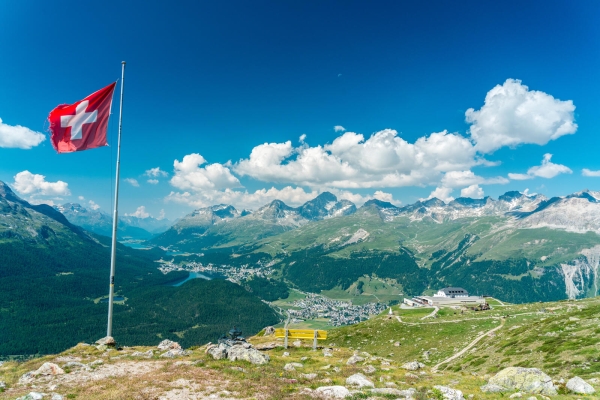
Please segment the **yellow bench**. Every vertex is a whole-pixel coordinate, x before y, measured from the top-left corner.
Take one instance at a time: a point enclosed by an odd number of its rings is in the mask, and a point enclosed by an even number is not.
[[[327,339],[327,331],[321,330],[300,329],[296,329],[276,328],[275,331],[275,337],[280,338],[284,338],[284,346],[287,350],[288,346],[288,339],[313,339],[313,350],[316,350],[317,344],[317,340],[323,340]]]

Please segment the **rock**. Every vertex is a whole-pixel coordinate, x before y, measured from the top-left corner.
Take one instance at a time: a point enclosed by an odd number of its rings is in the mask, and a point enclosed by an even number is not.
[[[286,371],[295,371],[297,367],[298,368],[302,368],[303,366],[303,364],[294,362],[290,363],[285,364],[284,369]]]
[[[109,348],[106,345],[102,344],[100,345],[95,346],[97,350],[101,351],[105,351]]]
[[[15,400],[41,400],[45,396],[43,393],[35,392],[30,392],[30,393],[24,396],[18,398]]]
[[[356,386],[359,388],[366,387],[370,387],[374,388],[374,383],[368,379],[362,374],[361,373],[357,373],[357,374],[352,375],[346,379],[346,384],[352,386]]]
[[[531,396],[526,399],[528,400],[538,400],[537,397],[533,396]]]
[[[325,348],[321,351],[323,351],[323,356],[326,357],[332,357],[333,355],[333,349],[329,348]]]
[[[396,341],[396,343],[395,341],[393,345],[396,347],[399,347],[400,346],[400,342]]]
[[[282,355],[282,357],[289,357],[290,355],[290,353],[288,352],[284,352]]]
[[[227,353],[226,348],[225,346],[220,344],[221,345],[214,345],[208,349],[207,348],[207,353],[213,357],[213,359],[214,359],[218,360],[227,358]]]
[[[95,343],[98,345],[113,346],[113,348],[116,344],[116,343],[113,337],[109,336],[107,336],[103,338],[96,341]]]
[[[159,357],[164,358],[174,358],[180,356],[185,356],[191,354],[191,351],[186,351],[179,349],[171,349],[164,353],[159,356]]]
[[[309,357],[303,357],[299,360],[301,361],[305,361],[309,359]]]
[[[331,366],[329,363],[328,365],[326,365],[322,367],[319,368],[322,370],[326,370],[332,367]]]
[[[370,365],[366,366],[368,367],[363,368],[363,371],[367,374],[371,374],[375,372],[376,370],[376,368]]]
[[[592,379],[588,379],[588,383],[595,385],[600,384],[600,379],[598,378],[590,378]]]
[[[67,368],[71,370],[82,370],[80,369],[86,370],[90,370],[90,368],[86,365],[80,362],[70,361],[72,362],[68,362],[62,366],[64,367],[62,368]]]
[[[364,361],[364,358],[360,356],[356,355],[352,355],[347,361],[346,364],[349,365],[355,365],[356,363]]]
[[[159,343],[160,344],[156,347],[160,350],[182,350],[181,346],[176,342],[166,339]]]
[[[316,379],[318,375],[315,373],[310,373],[306,374],[300,374],[301,377],[308,380],[312,380]]]
[[[578,394],[591,394],[595,393],[595,389],[589,384],[579,377],[574,377],[567,382],[566,387],[571,391]]]
[[[154,354],[152,350],[147,350],[149,351],[143,352],[136,351],[131,354],[132,357],[140,357],[149,358],[153,357]]]
[[[274,342],[270,342],[268,343],[264,343],[254,346],[255,349],[263,351],[264,350],[271,350],[276,348],[277,346],[278,345]]]
[[[508,391],[506,388],[495,384],[487,384],[485,385],[480,387],[481,390],[486,393],[500,393]]]
[[[509,396],[509,398],[520,398],[522,397],[522,393],[518,392],[516,393],[515,393]]]
[[[509,367],[497,373],[494,377],[490,378],[488,384],[498,385],[510,390],[508,391],[517,390],[536,394],[557,395],[557,390],[553,383],[551,378],[540,370],[535,368]]]
[[[4,391],[6,388],[6,383],[4,381],[0,381],[0,392]]]
[[[266,364],[271,360],[268,354],[264,354],[257,350],[252,347],[248,347],[241,345],[235,345],[227,349],[227,358],[231,361],[244,360],[256,365]]]
[[[56,394],[52,394],[51,400],[64,400],[64,397],[62,395],[58,394],[54,393]]]
[[[333,383],[333,380],[329,378],[325,378],[321,380],[320,381],[320,382],[329,384]]]
[[[274,327],[270,326],[269,326],[265,328],[264,336],[269,336],[274,335],[275,331]]]
[[[440,386],[438,385],[433,387],[436,389],[440,391],[442,395],[444,400],[464,400],[463,392],[457,389],[453,389],[445,386]]]
[[[300,340],[296,340],[292,342],[293,346],[298,348],[301,347],[302,347],[302,342]]]
[[[412,388],[406,390],[402,390],[391,388],[376,388],[370,390],[371,393],[376,394],[389,395],[406,398],[412,398],[414,397],[416,393],[416,389]]]
[[[397,387],[396,383],[392,382],[385,382],[385,386],[388,387],[392,388]]]
[[[407,378],[417,379],[420,377],[417,375],[409,372],[405,374],[406,379]]]
[[[425,365],[417,361],[411,361],[413,362],[409,362],[402,365],[401,368],[408,370],[414,371],[425,367]]]
[[[65,374],[64,370],[54,363],[46,362],[37,370],[32,373],[36,376],[41,375],[47,376],[50,375],[56,375]]]
[[[350,396],[350,393],[348,389],[342,386],[323,386],[325,387],[320,387],[314,390],[320,397],[329,398],[344,398]]]
[[[333,371],[337,373],[341,372],[341,368],[339,367],[335,367],[334,366]]]

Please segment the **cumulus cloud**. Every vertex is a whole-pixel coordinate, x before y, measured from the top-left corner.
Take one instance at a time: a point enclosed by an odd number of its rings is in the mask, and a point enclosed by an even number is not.
[[[46,181],[46,176],[38,174],[33,174],[26,170],[15,174],[14,179],[13,188],[20,194],[24,195],[39,196],[37,195],[48,196],[53,196],[70,195],[67,183],[62,181],[50,182]]]
[[[447,203],[455,199],[451,195],[453,190],[452,188],[444,187],[436,187],[430,194],[427,199],[437,198]]]
[[[340,125],[335,125],[337,126],[334,126],[334,131],[337,132],[343,132],[347,130],[342,126]]]
[[[484,190],[481,188],[476,184],[469,186],[461,190],[461,197],[466,197],[474,199],[479,199],[484,197]]]
[[[514,147],[521,144],[534,144],[543,145],[562,136],[575,133],[578,125],[574,122],[574,114],[575,106],[571,100],[562,101],[544,92],[531,90],[519,80],[507,79],[503,85],[498,85],[487,93],[484,105],[480,110],[468,109],[465,114],[467,122],[472,124],[469,131],[472,138],[476,144],[476,149],[483,153],[491,153],[500,148],[506,146]]]
[[[263,181],[314,187],[359,188],[378,188],[436,184],[446,171],[465,170],[483,162],[477,156],[473,144],[467,139],[459,135],[443,131],[419,138],[415,143],[410,143],[399,137],[396,130],[386,129],[375,133],[365,140],[362,134],[346,132],[327,145],[293,147],[291,141],[280,143],[267,143],[254,147],[248,159],[242,159],[232,167],[236,173]]]
[[[302,143],[304,143],[307,136],[306,134],[302,134],[299,138],[299,142]]]
[[[38,145],[45,140],[46,137],[42,133],[36,132],[26,127],[18,125],[14,126],[8,125],[2,122],[0,118],[0,148],[11,148],[30,149]]]
[[[89,203],[89,208],[93,210],[97,210],[100,209],[100,206],[93,201],[94,200],[89,200],[88,205]]]
[[[484,178],[480,176],[475,175],[472,171],[468,170],[464,171],[450,171],[445,174],[441,181],[443,187],[457,188],[463,186],[483,184],[505,184],[509,182],[509,180],[503,177]]]
[[[158,184],[160,182],[156,179],[148,179],[147,182],[154,185]]]
[[[394,199],[392,194],[381,191],[375,191],[375,192],[372,197],[378,200],[388,202],[398,206],[403,202]],[[361,202],[364,203],[364,201]]]
[[[600,170],[592,170],[585,168],[582,171],[582,175],[588,177],[600,177]]]
[[[78,195],[78,199],[81,201],[85,200],[85,197],[80,195],[79,197]]]
[[[146,170],[144,175],[150,177],[155,177],[153,178],[160,177],[167,177],[168,175],[168,173],[164,171],[161,170],[160,167],[155,167],[157,168],[152,168],[148,170]]]
[[[150,214],[146,211],[145,206],[139,206],[134,213],[129,214],[125,214],[125,216],[138,217],[136,218],[144,219],[150,217]]]
[[[510,179],[517,180],[523,180],[532,179],[536,177],[540,177],[548,179],[553,178],[558,175],[566,173],[571,175],[572,170],[564,165],[559,164],[555,164],[551,162],[552,154],[546,153],[543,157],[542,164],[539,166],[535,166],[528,169],[527,174],[509,173],[508,175]]]
[[[200,167],[207,163],[204,157],[196,153],[184,156],[182,161],[174,160],[174,175],[170,181],[171,185],[179,189],[184,190],[202,191],[209,190],[219,190],[235,188],[242,186],[240,182],[231,172],[228,166],[219,163],[209,164],[204,167]]]
[[[125,181],[126,182],[130,184],[130,185],[134,187],[138,187],[140,186],[138,181],[136,179],[132,178],[126,178]]]

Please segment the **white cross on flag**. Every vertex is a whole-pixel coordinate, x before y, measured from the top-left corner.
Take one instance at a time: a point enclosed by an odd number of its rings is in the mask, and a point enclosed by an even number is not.
[[[107,145],[107,131],[113,94],[116,83],[113,83],[104,88],[71,105],[65,104],[58,106],[50,112],[48,119],[50,123],[51,141],[57,152],[62,153],[80,151]]]

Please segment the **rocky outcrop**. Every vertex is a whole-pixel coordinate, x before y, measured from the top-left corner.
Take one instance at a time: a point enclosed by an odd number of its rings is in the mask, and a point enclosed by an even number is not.
[[[360,373],[359,373],[352,375],[346,379],[346,384],[350,386],[359,387],[357,388],[369,387],[374,388],[374,383],[368,379],[367,380],[366,376]]]
[[[36,377],[41,376],[60,375],[65,373],[63,369],[62,369],[57,365],[53,363],[46,362],[40,367],[35,371],[31,371],[24,374],[19,380],[19,384],[26,384],[32,382]]]
[[[566,384],[567,389],[575,393],[580,394],[591,394],[595,393],[595,389],[589,384],[580,377],[574,377],[569,380]]]
[[[439,385],[433,387],[441,393],[444,400],[465,400],[462,391],[444,386],[439,386]]]
[[[401,368],[408,370],[412,370],[412,371],[424,368],[426,366],[425,365],[417,361],[411,361],[413,362],[409,362],[402,365]]]
[[[350,391],[346,388],[342,386],[326,386],[315,389],[315,393],[320,397],[325,398],[344,398],[350,396]]]
[[[182,350],[182,347],[176,342],[166,339],[165,339],[157,346],[159,350]]]
[[[346,364],[349,365],[355,365],[356,363],[364,361],[364,358],[355,354],[348,359]]]
[[[230,339],[220,339],[218,345],[213,344],[207,345],[206,353],[211,355],[215,359],[228,359],[231,361],[244,360],[257,365],[265,364],[269,362],[270,358],[267,354],[263,354],[249,343],[244,340],[238,339],[234,340]]]
[[[489,380],[488,384],[498,386],[504,388],[508,391],[518,390],[530,393],[548,395],[556,395],[557,391],[550,377],[539,369],[535,368],[509,367],[501,371]]]

